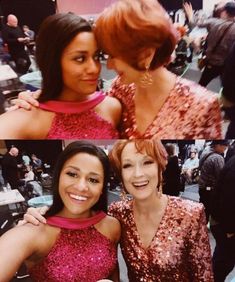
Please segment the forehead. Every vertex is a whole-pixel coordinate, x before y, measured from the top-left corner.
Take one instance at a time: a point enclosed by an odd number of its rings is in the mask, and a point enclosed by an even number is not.
[[[78,153],[70,158],[64,163],[64,167],[71,166],[75,167],[82,171],[89,173],[89,172],[93,172],[104,175],[103,174],[103,167],[101,162],[97,156],[91,155],[87,153],[81,153]]]
[[[142,152],[138,152],[137,150],[134,142],[130,142],[132,143],[128,143],[124,148],[121,155],[121,159],[123,160],[127,158],[132,158],[136,157],[137,159],[137,157],[142,158],[140,157],[148,156],[148,155],[144,149]]]
[[[79,32],[66,47],[64,50],[64,53],[81,51],[84,52],[93,52],[97,50],[97,43],[94,35],[93,32]]]
[[[17,18],[14,16],[9,16],[8,20],[13,22],[17,21]]]

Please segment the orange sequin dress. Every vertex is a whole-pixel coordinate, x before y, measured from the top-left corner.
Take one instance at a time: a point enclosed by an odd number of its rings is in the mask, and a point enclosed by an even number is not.
[[[120,221],[122,229],[122,234],[120,243],[122,251],[128,270],[128,277],[130,282],[200,282],[213,282],[210,247],[203,206],[188,200],[184,200],[176,197],[168,196],[168,203],[164,215],[156,232],[147,250],[142,245],[134,219],[133,210],[133,200],[128,200],[112,203],[109,209],[109,214],[115,217]]]
[[[128,85],[121,85],[119,77],[115,80],[109,92],[109,95],[115,97],[121,102],[123,110],[120,129],[121,138],[136,139],[157,137],[160,139],[221,139],[221,125],[222,121],[219,103],[217,95],[216,95],[195,83],[191,81],[178,77],[177,78],[176,83],[165,102],[151,123],[143,134],[138,131],[136,123],[134,98],[135,94],[135,88],[134,84]]]

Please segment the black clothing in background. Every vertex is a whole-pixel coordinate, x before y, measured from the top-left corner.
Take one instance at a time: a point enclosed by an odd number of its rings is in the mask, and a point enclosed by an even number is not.
[[[226,139],[231,139],[235,138],[235,80],[233,75],[231,74],[234,72],[235,66],[235,44],[234,44],[225,62],[225,65],[222,77],[222,81],[223,91],[222,93],[225,98],[230,102],[234,104],[234,106],[229,107],[225,107],[223,108],[226,114],[227,118],[229,118],[230,122],[228,129],[226,133]]]
[[[225,163],[224,167],[221,172],[216,189],[217,197],[216,195],[217,201],[215,212],[218,216],[218,220],[223,229],[226,233],[235,233],[235,177],[235,156],[233,156]]]
[[[214,201],[211,212],[213,217],[218,223],[211,226],[211,231],[216,241],[216,244],[213,256],[213,266],[214,276],[215,282],[220,282],[225,281],[226,277],[233,269],[235,265],[235,221],[234,217],[235,213],[235,156],[232,156],[225,164],[225,165],[221,172],[216,189],[216,193],[214,196]],[[232,234],[229,238],[227,234]]]
[[[28,55],[25,50],[25,46],[23,42],[19,42],[17,38],[24,38],[25,36],[23,32],[18,25],[16,28],[8,25],[5,25],[2,31],[2,36],[5,43],[7,43],[9,52],[16,65],[16,70],[21,74],[23,74],[27,72],[29,68],[31,63]]]
[[[168,195],[175,196],[179,196],[179,195],[181,188],[180,179],[180,175],[181,171],[179,166],[178,157],[176,156],[172,156],[168,158],[168,162],[166,166],[166,168],[163,174],[164,181],[163,188],[163,193]]]
[[[4,179],[4,181],[9,183],[11,185],[11,189],[17,189],[18,187],[18,172],[17,161],[16,157],[13,156],[8,153],[10,152],[7,152],[4,156],[2,160],[2,175]]]

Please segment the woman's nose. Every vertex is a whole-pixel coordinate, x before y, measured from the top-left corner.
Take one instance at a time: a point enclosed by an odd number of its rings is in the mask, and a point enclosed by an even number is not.
[[[75,182],[76,189],[78,189],[80,191],[87,191],[88,189],[88,187],[85,179],[78,179],[76,183]]]
[[[89,73],[98,74],[99,74],[101,69],[101,65],[100,62],[97,61],[93,59],[91,59],[88,64],[89,64],[87,68],[87,70]]]
[[[137,177],[142,176],[143,175],[143,171],[141,166],[140,165],[136,165],[134,168],[134,176]]]

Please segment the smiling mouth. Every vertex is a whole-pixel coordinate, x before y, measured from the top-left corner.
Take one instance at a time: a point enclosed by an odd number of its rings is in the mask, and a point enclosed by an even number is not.
[[[69,192],[69,196],[73,199],[80,201],[84,201],[88,200],[88,197],[83,196],[70,193]]]
[[[89,78],[83,79],[83,81],[89,81],[87,82],[93,81],[91,82],[98,81],[99,78],[96,77],[92,78],[93,77]]]
[[[132,184],[135,188],[140,189],[141,188],[145,188],[149,183],[149,181],[145,180],[147,181],[143,181],[133,182]]]

